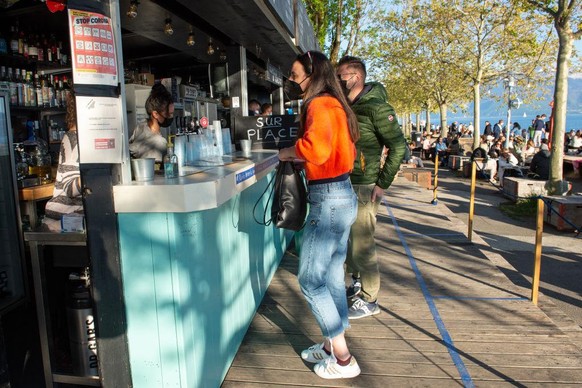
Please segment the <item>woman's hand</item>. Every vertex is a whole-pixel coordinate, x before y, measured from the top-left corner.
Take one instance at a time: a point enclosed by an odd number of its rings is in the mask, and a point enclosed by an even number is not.
[[[292,147],[284,148],[280,150],[278,156],[279,160],[284,161],[292,161],[297,158],[296,157],[295,148],[293,145]]]

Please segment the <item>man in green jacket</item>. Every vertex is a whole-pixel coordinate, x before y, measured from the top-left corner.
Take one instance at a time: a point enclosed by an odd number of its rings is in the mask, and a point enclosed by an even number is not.
[[[377,300],[380,286],[380,278],[374,238],[378,208],[385,190],[389,188],[398,171],[406,150],[406,142],[398,122],[393,108],[387,101],[387,93],[382,84],[375,82],[365,83],[366,71],[364,62],[358,58],[347,56],[339,61],[336,72],[359,123],[360,137],[356,144],[357,154],[353,170],[350,176],[353,187],[358,197],[358,209],[357,218],[351,229],[346,260],[347,270],[352,273],[352,283],[347,290],[347,298],[354,300],[348,312],[349,319],[358,319],[377,314],[380,312]],[[384,146],[390,151],[382,167],[381,159]]]

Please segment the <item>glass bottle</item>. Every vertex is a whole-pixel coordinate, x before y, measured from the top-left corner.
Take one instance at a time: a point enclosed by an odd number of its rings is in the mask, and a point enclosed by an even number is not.
[[[8,54],[8,47],[9,43],[8,43],[6,38],[3,33],[0,33],[0,54]]]
[[[63,106],[62,102],[61,89],[62,82],[57,75],[54,78],[54,96],[55,106],[59,108]]]
[[[49,93],[49,88],[48,84],[47,77],[44,72],[45,71],[41,71],[38,81],[40,82],[41,93],[42,99],[42,104],[38,100],[39,104],[39,108],[41,106],[46,108],[50,106]]]
[[[18,25],[14,26],[11,26],[11,27],[10,50],[12,55],[17,55],[20,53],[18,52],[19,48],[18,29]]]
[[[43,87],[40,81],[38,73],[34,73],[34,84],[33,86],[35,94],[36,100],[36,104],[34,105],[33,103],[33,106],[43,107],[44,105]]]
[[[178,159],[174,152],[174,148],[170,144],[167,148],[167,152],[164,158],[164,174],[167,179],[174,178],[178,177]]]

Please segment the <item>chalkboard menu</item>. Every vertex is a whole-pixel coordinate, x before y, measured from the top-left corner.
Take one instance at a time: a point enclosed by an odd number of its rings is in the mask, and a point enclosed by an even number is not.
[[[234,142],[239,149],[239,140],[244,139],[251,139],[253,149],[279,149],[291,146],[295,143],[299,126],[299,115],[274,115],[272,116],[259,116],[235,117],[234,122]]]

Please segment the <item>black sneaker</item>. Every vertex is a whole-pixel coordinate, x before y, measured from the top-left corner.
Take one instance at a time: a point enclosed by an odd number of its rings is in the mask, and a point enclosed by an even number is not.
[[[355,297],[360,294],[362,288],[360,278],[356,278],[352,277],[352,283],[348,288],[347,286],[346,293],[347,299],[349,300]]]

